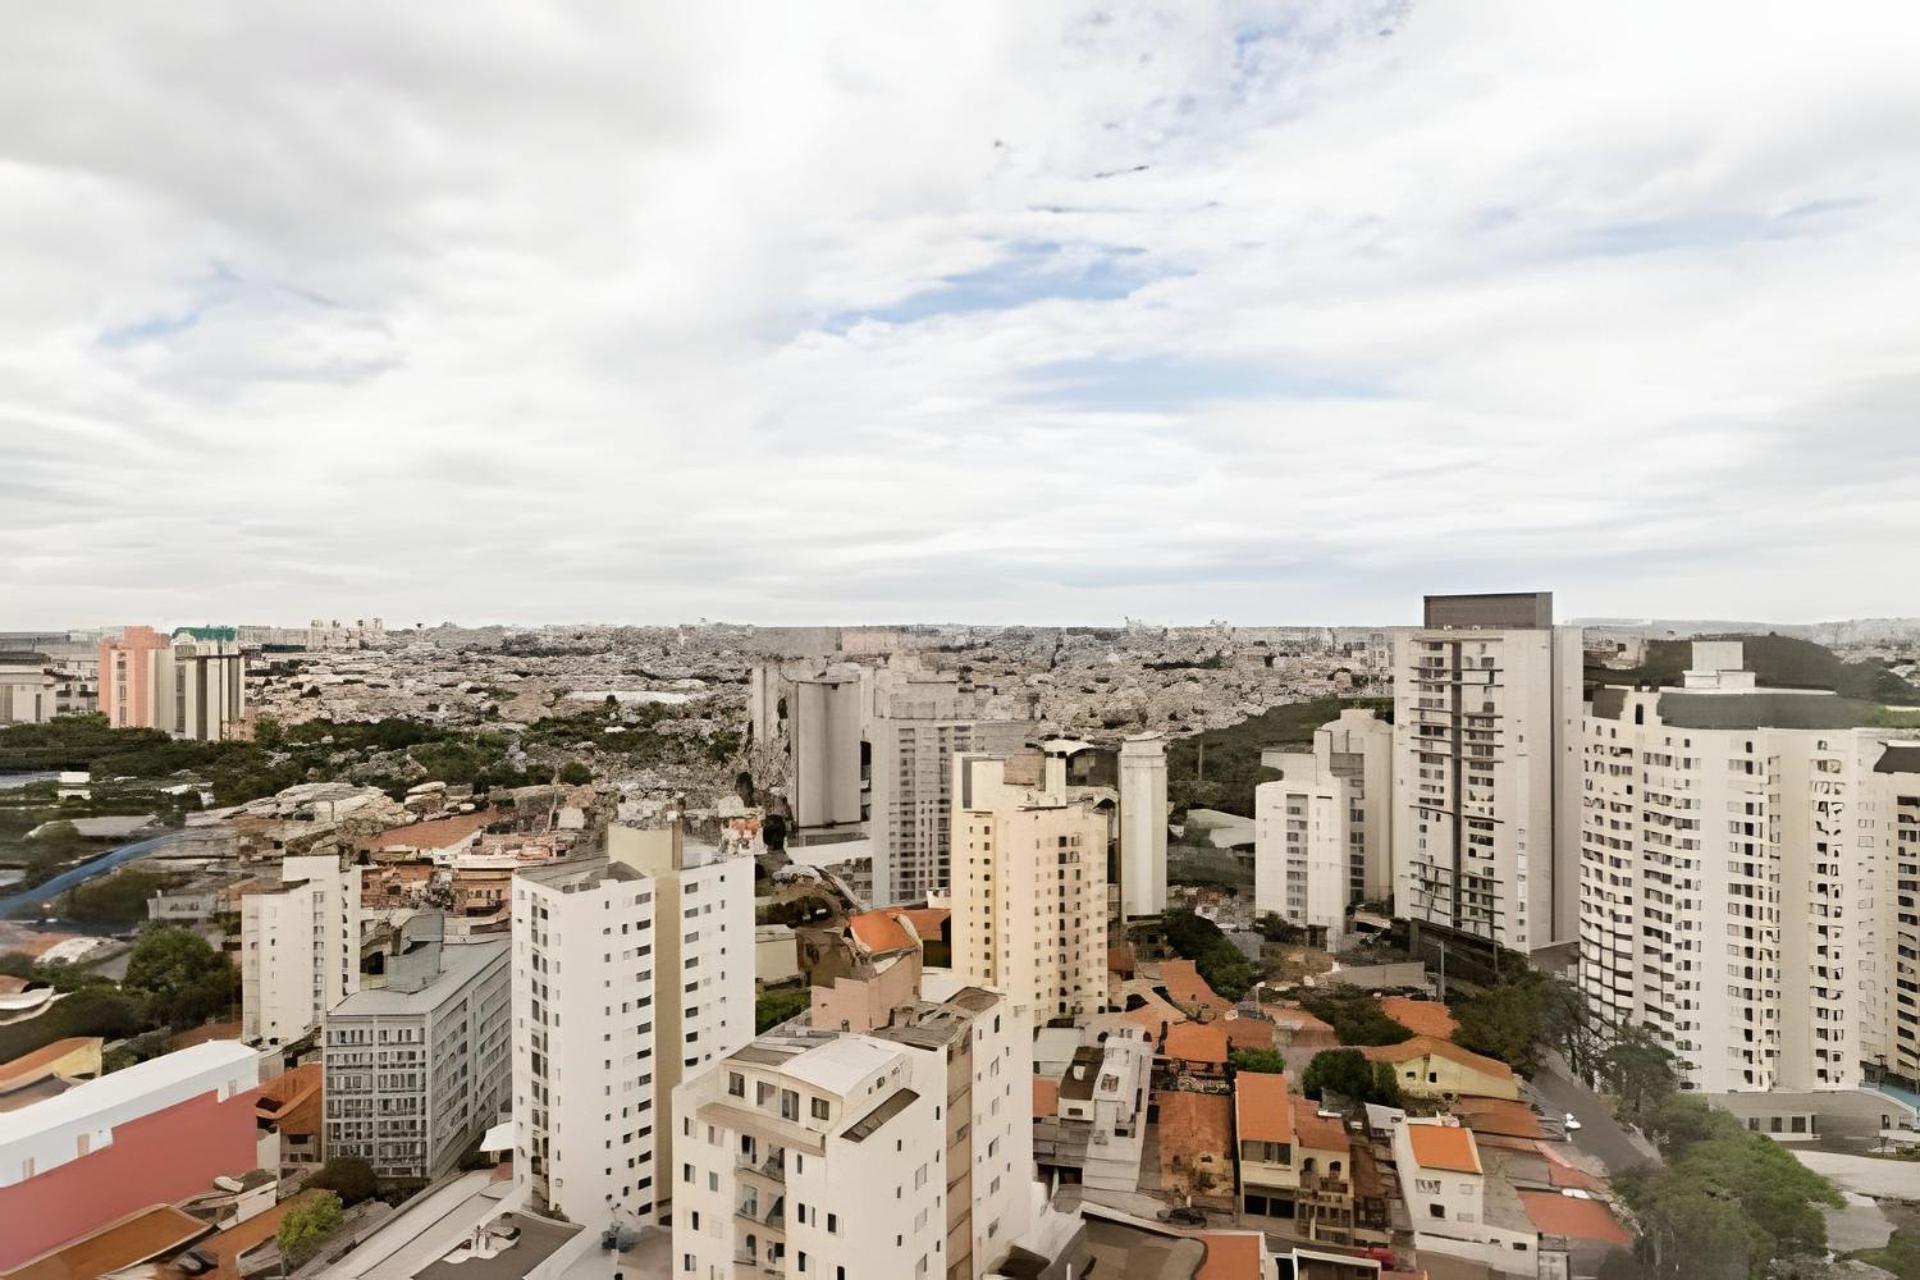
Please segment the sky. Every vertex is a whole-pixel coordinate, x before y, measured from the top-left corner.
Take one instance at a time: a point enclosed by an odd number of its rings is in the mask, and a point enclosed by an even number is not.
[[[1744,3],[905,4],[103,4],[72,0],[15,10],[0,54],[0,629],[150,622],[565,622],[1416,622],[1423,592],[1554,589],[1561,615],[1798,621],[1920,612],[1920,6]]]

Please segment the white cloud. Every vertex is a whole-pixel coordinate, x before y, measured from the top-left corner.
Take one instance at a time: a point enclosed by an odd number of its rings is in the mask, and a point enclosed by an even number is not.
[[[1515,3],[1450,6],[704,6],[696,10],[351,5],[293,12],[222,3],[154,11],[69,3],[15,16],[0,62],[0,627],[105,621],[272,620],[381,612],[394,619],[1091,620],[1400,620],[1423,589],[1555,587],[1566,612],[1814,618],[1902,611],[1899,586],[1920,549],[1920,432],[1909,425],[1919,374],[1920,14],[1893,4],[1830,13],[1763,4],[1569,6]]]

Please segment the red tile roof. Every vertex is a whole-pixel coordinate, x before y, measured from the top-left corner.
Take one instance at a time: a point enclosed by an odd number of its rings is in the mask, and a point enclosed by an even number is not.
[[[1206,1250],[1202,1264],[1193,1275],[1193,1280],[1265,1280],[1261,1273],[1261,1236],[1255,1232],[1202,1232],[1199,1236]]]
[[[942,928],[950,917],[951,911],[945,908],[896,908],[896,914],[906,917],[922,941],[940,941]]]
[[[1428,1124],[1407,1124],[1405,1128],[1415,1161],[1424,1168],[1476,1173],[1482,1172],[1471,1131],[1461,1128]]]
[[[1192,1169],[1201,1156],[1211,1156],[1231,1169],[1229,1148],[1232,1131],[1232,1102],[1226,1095],[1160,1091],[1151,1096],[1159,1114],[1158,1128],[1159,1152],[1163,1175],[1179,1168]]]
[[[1032,1080],[1032,1113],[1035,1118],[1052,1117],[1058,1114],[1059,1081],[1043,1076],[1034,1076]]]
[[[884,909],[855,915],[849,918],[848,925],[856,941],[868,952],[876,955],[918,948],[917,934],[896,918],[893,911]]]
[[[1275,1030],[1274,1025],[1261,1019],[1246,1017],[1230,1017],[1221,1020],[1220,1025],[1225,1029],[1231,1049],[1249,1048],[1272,1049],[1275,1043]]]
[[[51,1067],[61,1059],[91,1046],[97,1050],[104,1044],[103,1038],[95,1037],[71,1037],[52,1042],[21,1056],[0,1064],[0,1092],[10,1092],[36,1082],[52,1074]]]
[[[458,844],[483,828],[498,816],[491,808],[468,814],[463,814],[387,829],[374,838],[373,847],[381,849],[408,848],[431,850],[445,849]]]
[[[1160,981],[1176,1004],[1221,1013],[1231,1008],[1231,1004],[1215,992],[1198,973],[1194,961],[1185,959],[1168,959],[1160,963]]]
[[[211,1227],[172,1205],[158,1204],[126,1215],[86,1235],[6,1273],[7,1280],[93,1280],[103,1274],[174,1252],[209,1232]]]
[[[1380,1006],[1385,1014],[1418,1036],[1428,1036],[1440,1039],[1451,1039],[1458,1026],[1445,1004],[1438,1001],[1418,1000],[1399,995],[1381,997]]]
[[[1631,1245],[1633,1237],[1613,1216],[1604,1203],[1597,1200],[1548,1192],[1520,1190],[1519,1194],[1529,1219],[1540,1233],[1624,1246]]]
[[[1344,1124],[1340,1118],[1320,1116],[1316,1102],[1302,1097],[1292,1099],[1293,1123],[1297,1144],[1302,1148],[1326,1152],[1351,1152],[1351,1142]]]
[[[1235,1077],[1235,1101],[1238,1135],[1244,1141],[1290,1143],[1294,1141],[1294,1124],[1287,1079],[1283,1075],[1241,1071]]]
[[[1227,1034],[1219,1023],[1208,1024],[1185,1022],[1173,1026],[1168,1029],[1162,1053],[1167,1058],[1193,1062],[1225,1064],[1229,1054]]]
[[[1478,1134],[1490,1134],[1527,1139],[1542,1139],[1544,1133],[1534,1112],[1524,1103],[1502,1099],[1467,1096],[1459,1098],[1452,1107],[1453,1113]]]

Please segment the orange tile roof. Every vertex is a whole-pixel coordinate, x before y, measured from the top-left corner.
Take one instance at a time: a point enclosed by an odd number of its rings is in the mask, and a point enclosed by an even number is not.
[[[1225,1095],[1167,1091],[1157,1091],[1151,1095],[1159,1116],[1158,1127],[1159,1153],[1163,1172],[1175,1170],[1175,1159],[1190,1169],[1198,1157],[1210,1155],[1224,1162],[1230,1159],[1229,1147],[1232,1133],[1232,1101]]]
[[[1548,1142],[1535,1143],[1536,1148],[1547,1160],[1550,1185],[1556,1188],[1571,1188],[1599,1192],[1606,1190],[1605,1181],[1574,1164],[1565,1156],[1555,1149],[1556,1144]]]
[[[1351,1142],[1343,1122],[1340,1118],[1320,1116],[1316,1102],[1302,1097],[1292,1099],[1293,1122],[1297,1144],[1302,1148],[1327,1152],[1350,1152]]]
[[[1440,1057],[1499,1080],[1511,1080],[1514,1074],[1508,1065],[1495,1059],[1473,1053],[1448,1041],[1427,1036],[1417,1035],[1399,1044],[1363,1048],[1364,1055],[1372,1062],[1403,1063],[1419,1057]]]
[[[0,1064],[0,1092],[9,1092],[36,1082],[52,1074],[51,1067],[69,1055],[86,1050],[90,1046],[97,1050],[105,1043],[100,1037],[70,1037],[52,1042],[21,1056]]]
[[[1227,1033],[1219,1023],[1208,1024],[1186,1022],[1169,1027],[1162,1051],[1163,1056],[1183,1061],[1225,1064],[1229,1054]]]
[[[1459,1098],[1452,1107],[1453,1113],[1478,1134],[1490,1134],[1527,1139],[1540,1139],[1544,1133],[1534,1112],[1524,1103],[1509,1100],[1468,1096]]]
[[[1193,1280],[1264,1280],[1261,1271],[1261,1236],[1255,1232],[1201,1232],[1198,1237],[1206,1247],[1202,1266],[1193,1273]]]
[[[1194,961],[1186,959],[1168,959],[1160,963],[1160,981],[1174,1002],[1184,1006],[1191,1006],[1223,1013],[1232,1005],[1215,992],[1198,973]]]
[[[1221,1020],[1220,1025],[1225,1029],[1231,1049],[1253,1048],[1272,1049],[1275,1043],[1275,1030],[1274,1025],[1259,1018],[1241,1017],[1230,1017]]]
[[[1427,1124],[1406,1124],[1405,1131],[1408,1135],[1413,1156],[1418,1164],[1425,1168],[1475,1173],[1482,1172],[1472,1133],[1467,1129]]]
[[[209,1232],[208,1225],[172,1205],[158,1204],[129,1214],[81,1238],[45,1254],[5,1274],[5,1280],[94,1280],[103,1274],[174,1252]]]
[[[918,948],[917,935],[896,918],[893,911],[884,909],[858,914],[849,918],[848,925],[856,941],[868,952],[876,955]]]
[[[320,1134],[323,1092],[323,1069],[321,1063],[309,1063],[298,1066],[263,1084],[256,1099],[256,1113],[259,1118],[273,1122],[281,1133],[296,1136]]]
[[[1445,1004],[1438,1001],[1415,999],[1400,995],[1391,995],[1380,998],[1380,1007],[1385,1014],[1418,1036],[1428,1036],[1440,1039],[1451,1039],[1458,1026]]]
[[[381,849],[406,848],[435,850],[447,848],[459,843],[495,820],[498,815],[490,808],[467,814],[463,814],[391,828],[382,832],[373,839],[373,847]]]
[[[1613,1216],[1604,1203],[1596,1200],[1547,1192],[1520,1190],[1519,1194],[1528,1217],[1538,1231],[1545,1234],[1626,1246],[1631,1244],[1633,1237]]]
[[[1235,1078],[1235,1106],[1239,1137],[1244,1141],[1290,1143],[1294,1141],[1294,1124],[1287,1078],[1283,1075],[1242,1071]]]
[[[1059,1081],[1050,1078],[1036,1075],[1032,1079],[1032,1113],[1035,1118],[1052,1117],[1058,1114]]]
[[[922,941],[938,941],[941,937],[942,927],[952,914],[947,908],[896,908],[896,913],[906,917]]]

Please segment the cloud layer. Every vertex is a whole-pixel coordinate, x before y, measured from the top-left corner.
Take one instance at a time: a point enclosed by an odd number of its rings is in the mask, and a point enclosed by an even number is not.
[[[835,621],[1406,621],[1423,590],[1555,588],[1564,612],[1810,619],[1917,611],[1906,585],[1920,556],[1920,12],[1894,4],[1828,12],[1764,4],[1514,4],[767,6],[173,6],[41,5],[14,16],[0,64],[0,627],[142,620],[280,621],[376,613],[412,620]]]

